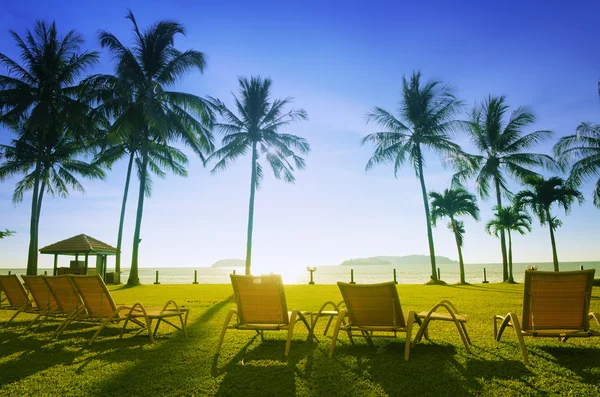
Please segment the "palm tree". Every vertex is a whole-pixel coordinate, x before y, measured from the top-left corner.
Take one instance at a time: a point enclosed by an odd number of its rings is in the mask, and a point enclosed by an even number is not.
[[[121,265],[121,252],[123,231],[126,207],[131,175],[134,161],[136,159],[136,167],[139,175],[141,165],[139,157],[140,153],[139,140],[133,132],[120,134],[116,133],[108,135],[108,142],[105,142],[103,150],[96,156],[95,163],[110,167],[116,162],[124,157],[128,157],[128,165],[119,221],[119,225],[117,239],[117,248],[115,269],[115,273],[119,278]],[[176,175],[187,176],[187,172],[185,166],[188,162],[187,156],[177,148],[165,144],[161,145],[151,142],[149,146],[148,163],[148,169],[158,176],[164,179],[166,172],[162,169],[167,168]],[[146,186],[147,190],[145,195],[150,196],[151,192],[150,188],[151,184],[147,183]],[[115,282],[121,282],[117,278]],[[145,178],[150,178],[149,174]]]
[[[553,255],[554,270],[559,272],[559,267],[554,232],[561,225],[561,221],[551,215],[551,207],[555,203],[564,208],[566,215],[570,209],[572,204],[576,199],[580,205],[583,201],[583,194],[565,182],[562,178],[556,177],[552,177],[545,179],[540,176],[531,176],[526,178],[525,183],[531,188],[528,190],[524,190],[518,193],[515,197],[515,202],[519,205],[531,207],[533,211],[540,221],[541,225],[549,224],[549,228]]]
[[[152,25],[144,31],[140,30],[133,14],[130,10],[126,16],[133,24],[132,48],[125,47],[111,32],[101,31],[99,37],[101,47],[108,48],[116,62],[115,75],[94,75],[86,82],[90,87],[94,87],[97,93],[95,100],[102,103],[100,110],[112,123],[111,130],[118,134],[133,134],[137,140],[136,144],[140,185],[139,189],[131,268],[127,285],[139,285],[138,262],[141,226],[145,197],[148,193],[151,181],[147,171],[154,168],[151,153],[154,148],[166,148],[169,142],[179,141],[192,149],[204,162],[206,157],[214,148],[210,127],[213,120],[213,114],[209,103],[198,96],[182,92],[170,91],[169,88],[189,71],[195,70],[203,72],[205,65],[204,53],[192,50],[180,51],[174,47],[174,40],[176,35],[185,33],[184,28],[181,24],[171,21],[161,21]],[[130,151],[130,163],[133,156]]]
[[[90,150],[82,144],[81,139],[67,132],[60,135],[58,140],[49,146],[45,140],[43,146],[39,145],[38,137],[26,131],[21,131],[18,138],[13,140],[11,145],[0,145],[0,150],[3,154],[5,160],[0,166],[0,181],[19,174],[25,174],[24,178],[18,182],[13,193],[13,203],[21,203],[25,191],[34,190],[37,177],[41,183],[39,187],[39,194],[35,195],[34,216],[39,224],[44,192],[53,195],[57,195],[64,198],[68,197],[70,188],[85,194],[85,189],[74,175],[80,175],[89,179],[103,179],[105,175],[101,168],[96,164],[84,162],[78,158]],[[37,248],[38,242],[37,225],[36,223],[33,244]],[[37,267],[33,269],[28,268],[28,274],[37,274]],[[35,175],[37,169],[40,175]]]
[[[284,108],[291,103],[292,98],[272,99],[270,91],[272,83],[270,78],[252,77],[248,79],[242,76],[239,80],[240,88],[240,97],[233,95],[238,115],[231,111],[221,102],[215,99],[214,103],[222,116],[223,122],[214,124],[224,135],[221,148],[213,153],[212,158],[218,160],[213,169],[213,173],[224,170],[237,159],[251,151],[251,175],[247,239],[245,272],[248,276],[251,271],[252,238],[254,211],[255,191],[260,185],[263,175],[262,165],[258,162],[260,154],[264,155],[273,172],[276,179],[282,179],[290,184],[296,182],[293,173],[295,169],[301,170],[305,169],[305,160],[297,154],[309,154],[310,146],[304,138],[289,134],[279,133],[279,129],[293,122],[307,119],[307,113],[302,109],[292,109],[285,112]]]
[[[5,172],[12,175],[11,166],[16,166],[19,173],[33,168],[32,173],[26,176],[27,189],[33,190],[30,226],[30,241],[28,253],[27,274],[36,274],[38,257],[37,240],[40,208],[44,189],[40,186],[43,179],[43,168],[41,156],[51,152],[53,145],[65,138],[64,133],[73,134],[79,137],[93,129],[88,116],[88,107],[74,99],[79,89],[75,86],[80,75],[90,66],[98,62],[98,53],[82,51],[83,37],[73,29],[61,38],[54,22],[48,27],[45,22],[37,21],[33,32],[28,30],[24,38],[13,31],[9,31],[20,51],[21,64],[0,52],[0,64],[7,69],[8,75],[0,75],[0,124],[14,130],[18,130],[21,142],[13,147],[13,156],[27,156],[21,159],[14,157],[7,162],[11,164],[4,168]],[[39,156],[32,159],[29,155]]]
[[[555,166],[554,160],[549,155],[525,152],[540,142],[551,137],[552,132],[548,130],[540,130],[525,134],[524,129],[534,123],[536,119],[533,113],[524,107],[519,107],[512,111],[511,116],[506,119],[509,108],[505,96],[495,97],[489,97],[471,111],[470,120],[464,123],[466,130],[479,153],[474,158],[478,160],[478,166],[474,168],[466,167],[455,175],[455,181],[459,183],[474,175],[479,195],[483,198],[488,197],[492,186],[496,195],[496,206],[502,209],[502,196],[509,196],[506,177],[507,173],[521,182],[527,177],[536,174],[529,167],[540,166],[551,168]],[[508,267],[505,236],[505,232],[501,228],[500,235],[502,260],[503,264],[503,280],[508,281]]]
[[[511,205],[513,206],[494,207],[494,218],[487,223],[485,227],[487,233],[500,237],[502,231],[506,232],[508,236],[508,263],[509,267],[508,280],[509,283],[514,283],[512,253],[512,242],[511,231],[515,231],[523,235],[527,232],[531,232],[531,217],[520,207],[516,205]]]
[[[400,104],[398,111],[398,118],[389,111],[376,106],[368,115],[368,120],[374,122],[387,131],[373,133],[367,136],[362,141],[362,145],[368,142],[375,144],[375,152],[366,165],[366,171],[370,170],[376,165],[382,163],[393,163],[395,176],[407,159],[411,162],[420,181],[425,211],[427,231],[431,264],[431,278],[433,282],[438,282],[436,269],[435,254],[429,206],[423,168],[425,161],[423,150],[429,149],[441,155],[462,159],[464,154],[458,145],[452,141],[452,134],[459,124],[455,118],[460,110],[462,103],[455,97],[450,88],[437,81],[432,81],[422,84],[420,71],[412,74],[408,81],[404,76]]]
[[[462,255],[462,249],[465,231],[464,226],[464,222],[456,220],[456,216],[468,215],[472,217],[476,220],[479,220],[479,209],[476,202],[476,197],[462,188],[445,189],[442,193],[432,192],[428,193],[431,200],[431,220],[434,227],[438,220],[447,216],[450,220],[448,227],[454,234],[457,246],[460,270],[460,284],[466,284],[463,256]]]
[[[576,187],[582,183],[599,177],[596,181],[593,193],[593,202],[595,206],[600,208],[600,124],[596,124],[589,122],[583,122],[577,128],[575,134],[560,138],[554,148],[554,152],[555,156],[560,158],[562,165],[573,163],[568,181]]]

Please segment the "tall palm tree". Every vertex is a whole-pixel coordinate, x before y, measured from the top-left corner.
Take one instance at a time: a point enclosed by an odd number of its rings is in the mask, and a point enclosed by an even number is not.
[[[424,174],[424,167],[425,161],[424,150],[429,149],[440,155],[456,158],[462,158],[464,154],[458,144],[452,141],[452,134],[460,123],[455,118],[459,113],[462,103],[454,95],[451,89],[438,81],[430,81],[426,83],[421,83],[421,72],[414,72],[408,79],[404,76],[400,102],[397,117],[387,110],[376,106],[368,115],[368,120],[374,122],[386,131],[369,134],[362,140],[362,144],[371,143],[375,145],[375,150],[373,155],[366,165],[366,171],[371,170],[375,165],[383,163],[393,163],[395,177],[407,158],[412,165],[420,182],[425,210],[427,232],[431,264],[431,278],[432,282],[438,282],[430,213]]]
[[[275,177],[289,183],[295,183],[294,169],[303,170],[305,167],[305,160],[297,154],[309,154],[310,146],[304,138],[290,134],[280,133],[279,130],[293,122],[307,119],[307,113],[302,109],[283,110],[291,102],[293,98],[271,99],[271,79],[258,77],[246,78],[242,76],[239,80],[240,90],[240,97],[233,95],[238,116],[221,102],[215,99],[214,103],[224,121],[214,124],[224,135],[221,148],[215,151],[211,157],[217,160],[212,173],[224,170],[238,158],[251,152],[251,175],[245,273],[251,275],[251,261],[255,192],[263,177],[262,167],[258,160],[262,153],[272,169]]]
[[[586,181],[592,180],[598,177],[595,184],[593,194],[593,202],[595,206],[600,208],[600,124],[596,124],[589,122],[583,122],[577,128],[575,134],[560,138],[554,148],[554,153],[564,165],[573,163],[568,181],[577,187],[582,183]]]
[[[479,154],[473,157],[478,160],[478,166],[474,168],[465,168],[455,175],[455,181],[461,182],[474,175],[478,191],[482,198],[488,197],[493,186],[496,197],[496,206],[502,208],[502,196],[509,196],[506,177],[507,173],[521,182],[528,176],[538,175],[529,168],[542,166],[552,169],[556,164],[550,156],[543,154],[527,152],[540,142],[551,137],[552,132],[548,130],[540,130],[525,134],[524,129],[536,122],[535,115],[525,107],[518,107],[508,116],[509,107],[506,103],[506,96],[495,97],[489,97],[474,108],[464,126]],[[508,267],[505,234],[504,230],[500,230],[501,251],[503,266],[503,280],[508,282]]]
[[[140,151],[139,140],[134,131],[121,134],[115,132],[108,135],[108,142],[104,143],[103,148],[97,155],[94,162],[110,168],[116,162],[125,157],[128,157],[128,164],[120,214],[117,238],[117,247],[115,270],[115,274],[119,277],[121,266],[121,253],[124,222],[130,182],[134,159],[139,176],[141,164],[139,159]],[[164,144],[160,145],[152,141],[149,146],[148,163],[148,169],[158,176],[164,178],[166,174],[164,167],[177,175],[183,176],[187,176],[187,171],[185,168],[188,162],[187,156],[177,148]],[[145,195],[150,196],[151,192],[150,188],[151,184],[146,183],[147,190]],[[121,282],[118,277],[115,282]],[[146,178],[151,178],[148,174]]]
[[[460,284],[466,284],[463,256],[462,255],[462,249],[465,231],[463,222],[456,219],[457,216],[468,215],[479,221],[479,209],[476,201],[476,197],[461,187],[450,189],[445,189],[442,193],[434,192],[428,193],[431,200],[431,220],[434,227],[439,219],[446,217],[450,219],[448,228],[454,233],[458,252],[460,271]]]
[[[563,207],[566,215],[570,209],[572,204],[576,199],[580,205],[583,201],[583,195],[579,191],[568,184],[561,178],[557,177],[552,177],[545,179],[540,176],[531,176],[526,178],[525,182],[531,189],[520,191],[515,197],[515,201],[517,205],[530,207],[538,218],[542,226],[548,224],[549,228],[553,255],[554,270],[559,272],[559,266],[556,247],[554,232],[562,223],[557,218],[552,216],[551,211],[551,207],[555,203]]]
[[[520,207],[516,205],[500,207],[495,206],[494,218],[487,223],[485,227],[487,233],[500,237],[502,231],[506,232],[508,236],[508,263],[509,267],[508,278],[508,283],[514,283],[513,269],[512,242],[511,231],[515,231],[523,235],[527,232],[531,232],[531,217]]]
[[[203,53],[193,50],[180,51],[174,47],[175,36],[185,33],[184,28],[181,24],[171,21],[160,21],[141,31],[133,14],[130,10],[126,17],[132,22],[133,28],[132,47],[126,47],[111,32],[101,31],[99,37],[101,47],[108,49],[116,61],[115,75],[93,75],[87,83],[98,91],[95,100],[102,103],[101,111],[112,123],[111,129],[119,133],[134,133],[138,147],[138,174],[140,182],[135,229],[134,233],[131,268],[127,285],[139,285],[138,261],[141,226],[145,196],[149,193],[150,182],[148,170],[153,168],[151,153],[153,147],[165,148],[168,143],[178,141],[189,147],[203,160],[214,148],[210,127],[214,117],[209,103],[201,97],[183,92],[170,91],[169,88],[187,73],[194,70],[204,72],[205,60]]]
[[[13,193],[13,203],[21,203],[25,191],[34,190],[37,177],[41,183],[35,202],[34,215],[39,223],[44,193],[55,195],[65,198],[69,195],[69,188],[85,193],[85,189],[77,179],[75,175],[80,175],[89,179],[102,179],[105,175],[100,166],[80,160],[81,156],[89,152],[89,148],[82,144],[81,140],[72,134],[65,132],[51,145],[47,145],[45,140],[41,147],[38,137],[25,131],[21,131],[17,139],[12,140],[12,145],[0,145],[0,149],[4,157],[4,162],[0,164],[0,181],[19,174],[25,174],[24,178],[18,182]],[[36,223],[33,244],[37,248],[38,242],[37,225]],[[28,270],[28,274],[37,273],[37,268]],[[36,170],[40,174],[36,176]]]
[[[20,51],[21,64],[0,52],[0,65],[7,69],[8,74],[0,76],[0,124],[19,131],[21,143],[14,146],[14,155],[34,155],[40,157],[19,159],[15,158],[9,161],[23,162],[32,166],[18,169],[23,172],[33,167],[32,173],[26,176],[27,188],[33,190],[30,226],[30,241],[28,253],[27,274],[37,274],[38,249],[37,245],[40,207],[44,190],[41,186],[43,178],[42,154],[51,152],[53,145],[64,138],[65,132],[80,137],[94,128],[88,117],[88,107],[76,100],[77,88],[77,80],[87,68],[98,61],[98,53],[82,51],[83,37],[73,29],[65,35],[60,37],[54,22],[49,27],[44,21],[38,21],[32,31],[28,30],[23,38],[13,31],[9,31]],[[19,148],[33,145],[34,151]]]

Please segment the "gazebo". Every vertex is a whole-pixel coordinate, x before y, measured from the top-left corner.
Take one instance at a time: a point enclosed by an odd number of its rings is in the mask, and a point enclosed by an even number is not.
[[[79,255],[84,255],[85,259],[84,263],[83,274],[87,274],[89,255],[96,255],[97,261],[96,263],[97,271],[104,279],[106,275],[107,255],[116,255],[117,249],[101,241],[84,234],[81,234],[76,236],[60,241],[42,248],[38,251],[42,254],[50,254],[54,255],[54,275],[59,274],[58,261],[58,255],[64,255],[75,256],[75,266],[72,266],[64,271],[66,273],[82,273],[79,267]]]

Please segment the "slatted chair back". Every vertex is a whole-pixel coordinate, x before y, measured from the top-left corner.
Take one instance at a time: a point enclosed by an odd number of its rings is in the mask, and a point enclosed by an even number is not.
[[[64,313],[71,313],[75,311],[80,311],[83,305],[83,304],[79,295],[68,275],[60,275],[56,276],[52,276],[44,277],[43,279],[47,284],[60,311]]]
[[[266,324],[289,325],[289,320],[287,306],[281,275],[265,275],[261,276],[239,275],[230,275],[236,301],[238,318],[241,325],[248,324]]]
[[[43,279],[43,278],[47,276],[35,275],[28,276],[24,275],[22,278],[25,285],[29,291],[37,307],[41,309],[48,309],[52,311],[57,310],[58,306],[47,284]]]
[[[406,325],[395,283],[391,282],[372,284],[354,284],[338,282],[339,288],[344,300],[348,313],[350,324],[357,327],[366,326],[399,327],[405,327]]]
[[[522,326],[523,331],[531,331],[547,329],[570,329],[587,331],[589,327],[589,311],[595,268],[581,271],[555,272],[548,272],[533,270],[525,272],[523,315]]]
[[[116,305],[101,276],[96,274],[97,275],[70,275],[71,280],[83,300],[86,309],[89,316],[96,318],[109,318],[116,310]]]
[[[17,275],[0,275],[0,289],[2,290],[6,297],[10,306],[14,308],[20,308],[26,305],[30,302],[27,292],[24,287],[22,283]]]

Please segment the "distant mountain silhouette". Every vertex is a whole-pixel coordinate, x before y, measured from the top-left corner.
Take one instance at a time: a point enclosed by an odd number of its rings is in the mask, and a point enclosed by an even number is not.
[[[224,260],[219,260],[214,263],[211,267],[216,268],[225,267],[229,268],[234,267],[244,267],[245,265],[245,261],[241,259],[222,259]]]
[[[342,266],[376,265],[413,265],[430,264],[430,256],[426,255],[409,255],[407,256],[380,256],[364,258],[359,258],[347,260],[341,263]],[[436,264],[457,264],[458,262],[443,256],[436,256]]]

